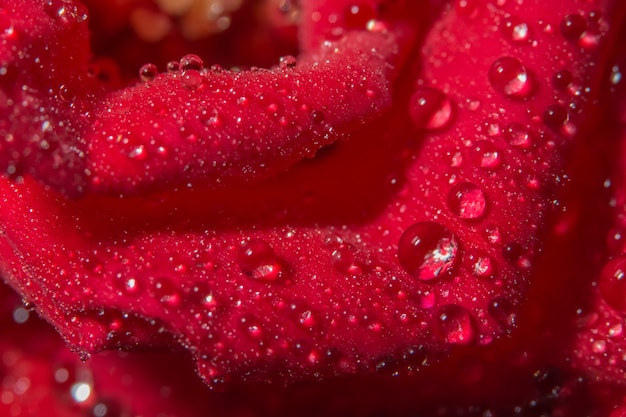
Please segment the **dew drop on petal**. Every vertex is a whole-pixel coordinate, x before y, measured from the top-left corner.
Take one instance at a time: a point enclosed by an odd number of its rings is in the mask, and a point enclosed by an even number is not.
[[[360,268],[355,264],[355,257],[354,250],[351,246],[342,244],[336,249],[332,252],[331,257],[331,261],[334,266],[339,272],[351,274],[357,274],[360,272]]]
[[[563,17],[560,24],[560,30],[562,35],[567,39],[571,41],[577,41],[582,35],[586,31],[587,25],[584,17],[578,14],[570,14]]]
[[[495,268],[493,259],[486,255],[482,256],[476,256],[473,264],[471,269],[474,276],[485,278],[483,277],[489,277],[493,276]]]
[[[511,16],[504,19],[501,25],[501,29],[506,38],[512,42],[517,43],[524,43],[530,40],[530,32],[529,25],[525,22],[516,17]]]
[[[279,62],[279,68],[284,70],[291,69],[295,68],[297,65],[297,60],[294,56],[290,55],[288,55],[280,57]]]
[[[561,131],[569,120],[569,116],[567,111],[564,107],[559,104],[554,104],[547,107],[543,114],[543,122],[549,127],[557,131]]]
[[[626,255],[619,255],[608,262],[602,270],[599,279],[599,287],[600,295],[609,306],[615,310],[622,313],[626,313]]]
[[[166,70],[170,73],[175,73],[179,71],[180,67],[180,65],[178,61],[169,61],[166,65]]]
[[[242,272],[252,278],[267,281],[275,281],[280,277],[281,271],[281,265],[278,258],[270,244],[263,240],[259,239],[253,239],[242,244],[237,253],[237,259],[238,265]]]
[[[526,127],[519,123],[515,122],[510,122],[505,128],[504,132],[504,136],[507,140],[510,145],[520,148],[525,149],[529,149],[532,145],[532,140],[530,132]]]
[[[398,250],[398,258],[401,265],[406,272],[419,279],[425,281],[437,278],[452,270],[455,265],[459,249],[458,238],[448,228],[436,222],[427,221],[414,224],[405,231],[400,238]]]
[[[552,78],[552,82],[555,88],[560,91],[566,91],[573,81],[573,74],[568,69],[563,69],[558,71],[554,74]]]
[[[153,80],[158,74],[158,69],[155,65],[151,63],[147,63],[142,66],[139,71],[139,77],[142,82],[149,82]]]
[[[492,170],[499,168],[502,164],[501,152],[495,144],[489,141],[478,141],[472,149],[470,153],[470,158],[475,165],[483,169]]]
[[[487,310],[490,315],[502,326],[508,328],[514,325],[516,317],[515,310],[512,305],[506,298],[496,297],[490,301]]]
[[[488,75],[489,82],[496,91],[509,97],[525,97],[529,95],[531,91],[531,84],[529,75],[526,69],[518,59],[506,56],[498,59],[493,63],[489,70]]]
[[[449,209],[457,216],[463,219],[477,219],[481,217],[485,214],[487,204],[485,195],[482,189],[472,183],[466,182],[455,184],[449,191],[447,201]]]
[[[409,109],[409,113],[416,127],[420,129],[439,129],[445,127],[450,121],[452,117],[452,105],[446,94],[438,89],[430,87],[418,87],[410,99]]]
[[[472,342],[475,334],[475,330],[470,313],[464,308],[454,304],[450,304],[440,308],[437,314],[437,326],[440,333],[447,343],[462,345],[466,345]]]
[[[197,71],[201,71],[204,66],[203,60],[197,55],[193,54],[188,54],[181,58],[179,62],[179,66],[180,70],[185,71],[193,70]]]
[[[191,69],[193,70],[187,70],[182,73],[181,79],[184,86],[190,89],[194,89],[199,87],[203,83],[203,78],[199,71]]]
[[[344,19],[345,25],[347,29],[365,29],[369,21],[376,19],[378,15],[377,11],[370,5],[366,3],[361,4],[354,4],[347,7],[344,13]]]

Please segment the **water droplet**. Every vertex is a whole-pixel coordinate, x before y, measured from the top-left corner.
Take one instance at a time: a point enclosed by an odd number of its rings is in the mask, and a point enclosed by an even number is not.
[[[193,54],[188,54],[181,58],[179,62],[179,69],[182,71],[191,71],[189,70],[201,71],[204,66],[203,60],[197,55]]]
[[[474,262],[471,269],[474,276],[481,277],[481,278],[490,277],[494,275],[495,269],[494,262],[492,258],[486,255],[478,255],[474,257]]]
[[[506,56],[498,59],[493,63],[489,70],[488,75],[489,82],[496,91],[509,97],[525,97],[529,95],[531,91],[531,84],[528,72],[518,59]]]
[[[440,333],[447,343],[465,345],[471,343],[474,337],[475,331],[471,316],[467,310],[460,306],[453,304],[441,307],[437,314],[437,326]]]
[[[457,236],[444,226],[438,223],[428,221],[417,223],[407,229],[400,238],[398,250],[398,260],[406,272],[421,280],[431,280],[439,277],[452,270],[458,255],[459,247]]]
[[[418,87],[410,99],[409,109],[409,113],[416,127],[420,129],[439,129],[448,125],[452,117],[452,105],[446,94],[438,89],[430,87]]]
[[[255,279],[267,281],[275,281],[281,276],[281,265],[271,245],[265,241],[260,239],[252,239],[242,244],[237,253],[237,261],[239,266],[243,273]]]
[[[479,2],[475,0],[457,0],[455,4],[456,11],[459,15],[467,18],[471,18],[476,17],[479,11],[478,6]]]
[[[516,314],[512,304],[507,300],[501,297],[497,297],[492,299],[487,308],[488,312],[500,325],[504,327],[509,328],[515,325]]]
[[[566,69],[562,69],[554,74],[552,80],[554,87],[558,90],[562,91],[566,91],[573,81],[573,75],[570,71]]]
[[[147,157],[147,151],[144,145],[138,145],[133,148],[128,154],[129,158],[141,161],[145,160]]]
[[[325,117],[323,112],[319,110],[313,110],[311,113],[311,119],[314,123],[319,124],[323,123]]]
[[[13,38],[15,34],[14,24],[11,18],[4,13],[6,12],[0,12],[0,36],[4,38]]]
[[[175,73],[179,71],[180,67],[180,65],[178,61],[169,61],[166,65],[166,70],[170,73]]]
[[[151,63],[147,63],[142,66],[139,71],[139,77],[142,82],[149,82],[153,80],[158,74],[158,69],[155,65]]]
[[[290,55],[286,55],[288,56],[284,56],[280,57],[279,62],[279,68],[283,70],[292,69],[296,67],[297,65],[297,60],[294,56]]]
[[[516,17],[511,16],[504,19],[501,26],[501,29],[506,38],[515,43],[524,43],[529,41],[530,37],[530,31],[529,27],[527,23],[522,21]]]
[[[154,282],[154,286],[155,298],[162,303],[172,307],[179,307],[182,301],[182,298],[176,287],[170,279],[164,278],[160,278]]]
[[[355,4],[347,7],[344,13],[344,17],[345,27],[348,29],[365,29],[370,21],[376,19],[378,15],[377,11],[369,4]]]
[[[203,82],[203,78],[199,71],[195,70],[187,70],[182,73],[181,80],[184,86],[190,89],[195,89],[199,87]]]
[[[578,41],[587,28],[587,25],[584,17],[578,14],[568,14],[561,20],[560,27],[561,34],[567,39],[571,41]]]
[[[484,141],[478,141],[470,153],[470,158],[474,164],[481,168],[488,170],[493,170],[499,168],[502,164],[502,160],[501,153],[497,146],[492,142],[482,140]]]
[[[612,259],[605,265],[600,274],[599,281],[599,290],[601,296],[611,308],[621,313],[626,313],[626,255],[621,255]]]
[[[526,127],[521,124],[516,122],[512,122],[505,127],[504,135],[510,145],[524,149],[529,149],[532,145],[532,140],[530,132]]]
[[[457,216],[463,219],[477,219],[483,216],[485,213],[487,205],[485,195],[482,189],[471,183],[467,182],[463,182],[457,184],[449,190],[447,201],[449,209]]]
[[[355,263],[355,258],[354,249],[350,245],[342,244],[336,249],[332,252],[331,259],[332,263],[339,272],[351,274],[355,275],[360,273],[360,269]]]
[[[497,226],[491,225],[486,227],[485,232],[485,237],[488,242],[492,244],[496,244],[500,242],[501,238],[501,234],[499,229]]]
[[[569,119],[568,111],[564,107],[559,104],[554,104],[547,107],[543,114],[543,122],[549,127],[557,131],[562,131],[564,127],[567,123]]]

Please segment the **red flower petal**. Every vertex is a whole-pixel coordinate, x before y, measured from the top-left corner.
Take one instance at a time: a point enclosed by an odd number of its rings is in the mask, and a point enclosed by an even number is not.
[[[168,190],[167,183],[202,147],[190,146],[183,159],[148,159],[136,164],[112,154],[89,168],[108,167],[98,175],[105,190],[132,192],[151,185],[165,188],[160,193],[119,199],[91,196],[76,202],[25,177],[17,182],[6,181],[1,189],[0,221],[5,232],[0,251],[4,276],[58,328],[73,347],[86,353],[105,348],[179,344],[193,354],[202,375],[210,384],[228,379],[286,380],[368,372],[387,365],[390,356],[401,361],[397,368],[410,373],[457,345],[486,344],[515,327],[516,313],[525,298],[547,212],[562,178],[563,156],[587,121],[572,109],[594,100],[598,74],[587,62],[597,62],[607,46],[606,31],[611,22],[590,12],[589,3],[567,2],[446,9],[441,21],[431,30],[423,46],[423,63],[415,55],[401,74],[391,112],[367,124],[362,123],[385,105],[386,77],[382,58],[361,60],[356,74],[378,79],[372,89],[377,104],[373,111],[367,88],[349,95],[356,107],[340,105],[331,120],[338,128],[360,126],[351,137],[273,180],[252,187],[232,184],[221,191],[196,185],[190,190]],[[261,142],[272,141],[266,154],[260,141],[258,153],[227,151],[226,167],[240,160],[236,174],[194,168],[174,180],[238,178],[249,161],[251,172],[261,172],[265,154],[276,172],[295,162],[313,142],[299,141],[278,161],[270,154],[290,144],[289,131],[273,123]],[[330,65],[328,74],[351,81],[346,56],[386,36],[356,33],[337,41],[346,54]],[[186,111],[178,79],[164,75],[151,87],[134,87],[119,96],[172,91],[173,113]],[[27,157],[26,170],[39,176],[53,171],[24,138],[36,138],[32,130],[14,147]],[[308,108],[336,105],[335,89],[310,91],[313,85],[302,89]],[[70,158],[48,181],[69,191],[79,184]],[[105,127],[88,119],[77,128],[125,129],[134,122],[127,116],[115,115]],[[580,14],[588,28],[576,37],[566,24],[561,35],[556,28],[570,14]],[[282,74],[280,69],[269,75],[249,73],[250,80],[262,80],[264,92],[273,97],[275,84],[263,80]],[[512,36],[506,19],[514,17],[529,27],[528,43],[518,31]],[[547,82],[566,69],[574,81],[564,90]],[[5,121],[34,120],[34,112],[11,109]],[[195,109],[178,119],[193,126],[203,114]],[[140,121],[158,122],[149,110],[136,106]],[[94,161],[99,138],[88,141],[87,160]],[[409,3],[399,2],[393,16],[402,15]],[[230,80],[217,74],[214,79],[227,85]],[[316,120],[299,119],[307,129]],[[118,177],[110,166],[130,175]],[[257,106],[249,117],[268,109]],[[57,117],[76,113],[66,108]],[[72,141],[59,140],[60,150]],[[587,37],[596,33],[599,45]],[[56,94],[46,99],[56,106]],[[224,127],[228,139],[236,133]],[[95,107],[96,120],[103,111]],[[157,94],[147,102],[163,99]]]

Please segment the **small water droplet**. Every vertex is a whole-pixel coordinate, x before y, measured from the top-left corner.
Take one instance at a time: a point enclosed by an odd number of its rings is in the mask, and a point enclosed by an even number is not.
[[[567,39],[571,41],[578,41],[587,28],[587,25],[584,17],[578,14],[568,14],[561,20],[560,27],[561,34]]]
[[[515,325],[515,321],[516,317],[515,310],[510,302],[504,298],[498,297],[492,299],[487,308],[488,312],[500,325],[504,327],[509,328]]]
[[[620,313],[626,313],[626,255],[621,255],[612,259],[605,265],[600,274],[599,281],[599,287],[600,295],[609,306]]]
[[[141,161],[145,160],[147,157],[147,151],[144,145],[138,145],[133,148],[128,154],[129,158]]]
[[[166,70],[170,73],[175,73],[179,71],[180,67],[180,65],[178,61],[169,61],[166,65]]]
[[[455,8],[458,14],[466,18],[472,18],[476,17],[479,11],[479,6],[478,8],[479,2],[476,0],[457,0],[455,4]]]
[[[489,82],[496,91],[508,97],[527,97],[531,91],[531,84],[530,77],[526,69],[517,58],[506,56],[498,59],[493,63],[489,70],[488,75]]]
[[[151,63],[147,63],[142,66],[139,71],[139,77],[141,81],[145,83],[148,82],[152,81],[158,74],[158,69],[155,65]]]
[[[573,74],[568,69],[563,69],[556,72],[553,76],[552,81],[555,88],[560,91],[566,91],[573,81]]]
[[[14,25],[12,20],[4,11],[0,11],[0,37],[5,38],[12,38],[15,36],[15,32]]]
[[[569,119],[568,111],[564,107],[559,104],[552,104],[546,108],[543,114],[543,122],[549,127],[554,130],[558,131],[562,131],[564,127],[567,123]]]
[[[470,158],[475,165],[486,170],[494,170],[498,168],[502,165],[502,161],[501,152],[493,142],[482,140],[484,141],[478,141],[470,153]]]
[[[524,149],[529,149],[532,145],[532,140],[530,132],[526,127],[519,123],[515,122],[511,122],[505,127],[504,135],[508,142],[513,146],[518,147]]]
[[[438,129],[443,128],[448,125],[452,117],[452,105],[446,94],[438,89],[430,87],[418,87],[410,99],[409,109],[409,113],[416,127],[420,129]]]
[[[190,89],[194,89],[199,87],[203,83],[203,78],[199,71],[195,70],[187,70],[182,73],[181,79],[184,86]]]
[[[270,244],[263,240],[259,239],[252,239],[242,244],[237,253],[237,261],[239,266],[243,273],[255,279],[266,281],[275,281],[280,277],[282,268],[278,258]]]
[[[459,249],[458,238],[448,228],[438,223],[428,221],[417,223],[408,228],[401,236],[398,249],[398,259],[404,270],[413,276],[421,280],[431,280],[439,277],[452,270],[455,265]]]
[[[527,23],[514,16],[511,16],[504,19],[501,26],[501,30],[507,39],[515,43],[524,43],[529,41],[530,37],[530,31],[529,27]]]
[[[482,189],[472,183],[466,182],[460,182],[450,189],[447,200],[449,209],[457,216],[463,219],[477,219],[481,217],[485,214],[487,204],[485,195]]]
[[[182,57],[179,62],[179,69],[182,71],[191,71],[189,70],[201,71],[204,66],[203,60],[197,55],[193,54],[189,54]]]
[[[447,343],[453,344],[464,345],[471,343],[474,337],[475,331],[471,316],[465,308],[454,304],[450,304],[440,308],[437,314],[437,326],[440,333]]]
[[[182,298],[176,287],[170,279],[164,278],[160,278],[155,281],[154,286],[155,298],[162,303],[172,307],[178,307],[182,302]]]
[[[491,225],[486,227],[485,232],[485,237],[488,242],[492,244],[496,244],[500,242],[501,238],[501,236],[500,229],[496,226]]]
[[[331,260],[336,269],[340,272],[355,275],[360,273],[360,269],[355,263],[356,259],[355,258],[354,249],[349,245],[343,244],[333,251],[331,256]]]
[[[493,276],[495,269],[494,262],[492,258],[487,255],[476,255],[471,269],[474,276],[484,278]]]
[[[346,29],[365,29],[370,21],[375,19],[379,16],[377,12],[370,4],[365,3],[361,4],[354,4],[347,7],[344,13],[344,21]]]
[[[314,123],[319,124],[323,123],[323,122],[325,118],[324,113],[320,110],[313,110],[311,113],[311,119]]]
[[[287,70],[295,68],[297,65],[297,60],[294,56],[290,55],[288,55],[280,57],[279,62],[279,68],[283,70]]]

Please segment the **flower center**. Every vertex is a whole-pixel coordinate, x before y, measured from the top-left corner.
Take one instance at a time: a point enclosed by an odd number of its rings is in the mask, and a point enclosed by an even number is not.
[[[92,34],[92,49],[94,53],[94,74],[117,88],[138,78],[139,69],[147,63],[152,63],[161,71],[165,71],[167,62],[177,61],[183,56],[190,53],[198,55],[209,65],[217,64],[227,68],[234,67],[269,67],[276,64],[280,56],[297,54],[297,28],[299,8],[296,0],[118,0],[110,2],[103,2],[96,0],[83,0],[89,11],[89,23]]]

